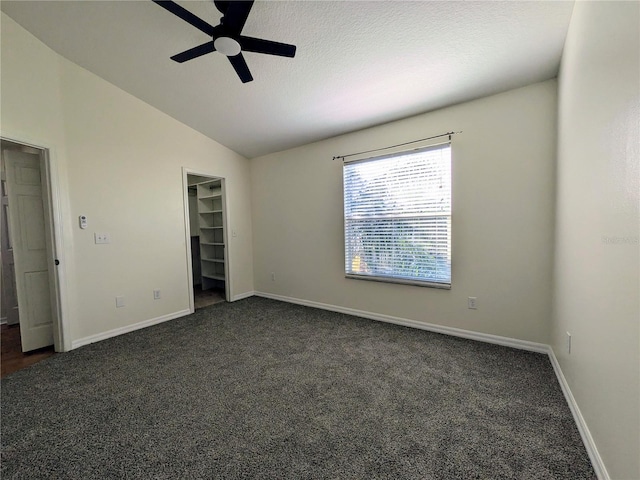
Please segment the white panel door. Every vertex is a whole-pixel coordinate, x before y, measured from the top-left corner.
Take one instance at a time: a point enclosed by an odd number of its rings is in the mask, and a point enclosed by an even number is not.
[[[0,219],[0,255],[2,259],[2,272],[0,288],[2,292],[0,310],[0,317],[10,325],[19,323],[19,313],[16,289],[14,259],[8,222],[8,200],[6,184],[6,177],[4,167],[4,160],[2,164],[0,171],[1,184],[0,185],[1,200]]]
[[[39,155],[4,149],[3,154],[5,160],[6,180],[9,202],[9,217],[14,256],[16,285],[20,310],[20,326],[23,351],[29,351],[53,344],[53,323],[49,279],[43,195]]]

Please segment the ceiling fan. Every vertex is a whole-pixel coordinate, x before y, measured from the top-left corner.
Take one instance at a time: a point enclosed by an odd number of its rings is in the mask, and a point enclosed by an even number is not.
[[[268,40],[240,35],[255,0],[214,0],[215,7],[223,14],[220,20],[220,24],[214,27],[171,0],[152,0],[157,4],[211,37],[212,40],[171,57],[175,62],[182,63],[215,51],[227,56],[231,64],[243,83],[251,82],[253,78],[242,53],[244,51],[294,58],[297,46]]]

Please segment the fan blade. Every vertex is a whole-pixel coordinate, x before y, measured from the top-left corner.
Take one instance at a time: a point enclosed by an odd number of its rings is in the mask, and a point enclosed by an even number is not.
[[[274,55],[294,58],[296,51],[296,46],[273,41],[250,37],[240,36],[236,39],[240,44],[243,51]]]
[[[213,36],[215,31],[213,26],[198,17],[173,1],[169,0],[152,0],[157,4],[203,32],[209,36]]]
[[[170,58],[179,63],[183,63],[206,54],[216,51],[213,40],[203,44],[190,49],[175,55]]]
[[[253,0],[240,0],[229,2],[220,21],[232,34],[239,35],[241,32],[245,24],[254,2]]]
[[[253,79],[242,53],[235,56],[228,57],[229,60],[242,82],[242,83],[246,83],[252,81]]]

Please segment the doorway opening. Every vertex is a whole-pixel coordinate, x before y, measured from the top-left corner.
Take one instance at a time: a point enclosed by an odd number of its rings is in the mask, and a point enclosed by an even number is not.
[[[187,230],[189,237],[188,243],[190,271],[191,311],[225,301],[229,301],[229,273],[227,244],[227,228],[225,186],[224,178],[189,171],[183,170],[186,190]]]
[[[3,374],[7,373],[5,368],[5,361],[14,365],[12,371],[33,363],[34,358],[44,358],[56,351],[63,351],[62,334],[59,324],[58,291],[54,233],[55,229],[51,194],[52,190],[47,150],[3,138],[0,141],[0,191],[2,200],[0,216],[0,224],[2,303],[0,310],[3,343],[2,348]]]

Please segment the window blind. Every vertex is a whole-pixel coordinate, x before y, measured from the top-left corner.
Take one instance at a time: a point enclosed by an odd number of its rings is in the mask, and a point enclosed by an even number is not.
[[[451,284],[451,147],[449,143],[409,152],[345,163],[343,168],[344,180],[345,260],[345,272],[348,277],[385,281],[422,284],[449,288]]]

